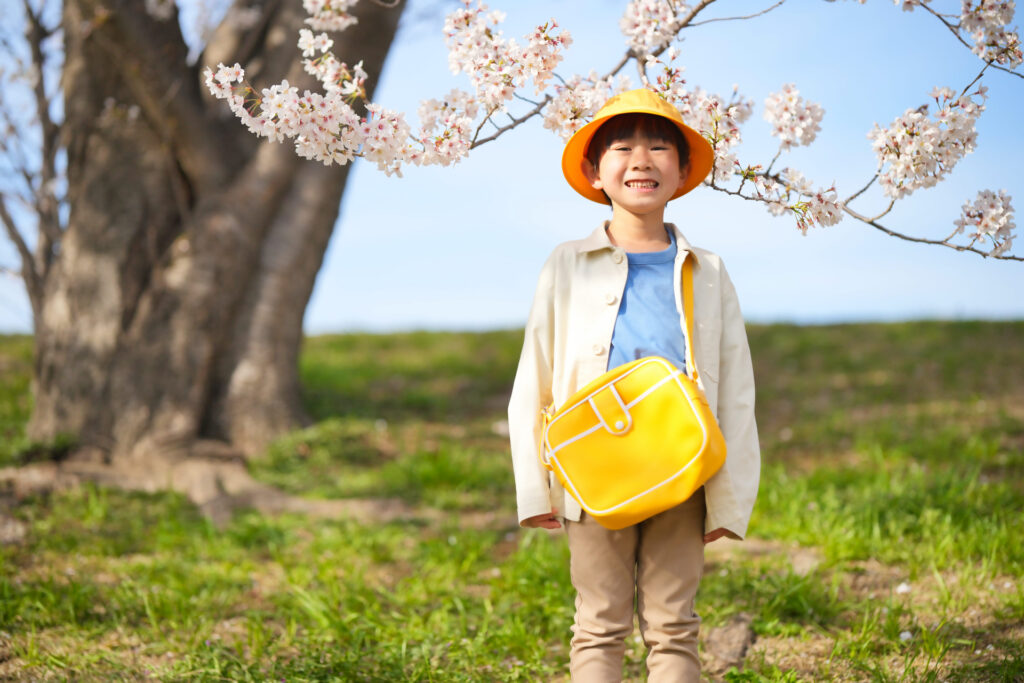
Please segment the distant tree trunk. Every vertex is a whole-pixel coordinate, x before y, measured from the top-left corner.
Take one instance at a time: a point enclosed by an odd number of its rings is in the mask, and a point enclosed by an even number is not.
[[[28,430],[33,438],[49,439],[63,433],[77,436],[91,463],[104,466],[112,479],[149,488],[160,488],[177,463],[210,455],[238,457],[259,453],[272,438],[307,421],[301,404],[297,367],[303,316],[335,222],[349,167],[327,167],[297,158],[290,145],[261,142],[242,128],[224,104],[203,93],[200,70],[207,64],[242,62],[255,88],[286,78],[301,89],[313,87],[312,79],[302,72],[295,43],[305,15],[299,0],[269,0],[237,3],[262,9],[259,24],[242,28],[225,23],[217,30],[198,65],[189,66],[177,18],[159,20],[146,13],[142,0],[65,0],[63,17],[66,57],[63,77],[70,216],[39,293],[36,313],[35,407]],[[363,1],[356,12],[360,23],[336,38],[336,55],[350,64],[363,59],[373,92],[402,11]]]

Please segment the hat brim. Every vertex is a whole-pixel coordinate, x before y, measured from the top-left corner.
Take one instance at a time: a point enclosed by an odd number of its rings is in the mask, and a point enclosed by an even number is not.
[[[578,130],[566,144],[562,157],[562,168],[564,176],[572,188],[586,198],[601,204],[608,204],[608,199],[602,191],[593,187],[584,170],[584,163],[589,164],[586,155],[587,149],[593,137],[602,124],[615,116],[630,113],[646,113],[662,117],[669,121],[679,129],[689,145],[689,156],[686,180],[670,199],[675,199],[693,190],[706,178],[713,165],[714,154],[711,146],[700,133],[681,122],[652,107],[638,105],[625,108],[617,108],[597,117]]]

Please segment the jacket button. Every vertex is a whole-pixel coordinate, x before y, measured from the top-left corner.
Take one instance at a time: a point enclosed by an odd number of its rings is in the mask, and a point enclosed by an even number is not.
[[[594,344],[592,348],[594,354],[599,356],[603,354],[606,348],[601,344]]]
[[[622,263],[623,259],[623,254],[620,252],[615,252],[615,253],[613,257],[613,261],[617,264],[618,264]]]
[[[615,304],[617,300],[617,296],[612,293],[607,293],[605,296],[605,300],[606,304],[610,305]]]

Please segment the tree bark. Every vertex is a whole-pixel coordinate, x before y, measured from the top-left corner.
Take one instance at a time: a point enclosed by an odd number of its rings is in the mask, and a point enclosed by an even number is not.
[[[209,60],[246,63],[255,88],[286,78],[301,89],[315,86],[299,65],[296,41],[305,16],[298,0],[266,0],[259,24],[242,29],[225,24],[216,32],[199,66],[190,66],[176,18],[163,21],[147,15],[140,0],[65,0],[63,21],[66,56],[63,78],[68,154],[68,224],[43,287],[44,296],[36,323],[35,405],[28,434],[43,441],[65,433],[76,437],[90,461],[117,468],[152,489],[183,461],[211,455],[253,456],[274,437],[307,421],[300,400],[297,360],[302,338],[302,317],[338,214],[349,167],[326,167],[297,158],[290,146],[258,141],[236,122],[224,104],[202,93],[200,66]],[[336,56],[349,64],[363,59],[371,95],[397,27],[401,10],[363,2],[356,11],[360,23],[336,38]]]

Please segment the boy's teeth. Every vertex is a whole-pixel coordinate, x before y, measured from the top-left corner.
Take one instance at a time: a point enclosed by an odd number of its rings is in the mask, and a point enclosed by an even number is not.
[[[637,188],[653,188],[657,186],[657,183],[654,181],[628,181],[626,186]]]

